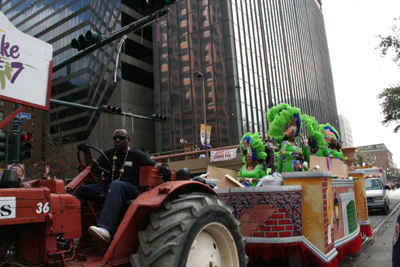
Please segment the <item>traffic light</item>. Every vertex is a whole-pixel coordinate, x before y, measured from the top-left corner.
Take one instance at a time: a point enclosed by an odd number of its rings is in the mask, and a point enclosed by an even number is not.
[[[108,105],[102,105],[101,110],[102,112],[114,114],[120,114],[122,112],[121,108],[117,107],[115,107]]]
[[[87,31],[85,35],[81,34],[78,38],[79,39],[74,38],[71,42],[71,47],[79,50],[83,50],[87,48],[89,46],[99,41],[101,37],[101,36],[98,32],[92,31]]]
[[[139,1],[139,5],[138,7],[140,12],[145,15],[150,14],[156,11],[157,10],[161,9],[168,5],[176,2],[178,0],[141,0]]]
[[[7,134],[5,133],[0,133],[0,161],[6,159],[7,140]]]
[[[166,116],[162,116],[157,114],[153,114],[152,113],[151,118],[153,121],[165,122],[167,119],[167,117]]]
[[[20,140],[19,155],[20,161],[28,159],[31,157],[31,152],[30,150],[32,146],[30,142],[29,142],[32,138],[32,134],[29,132],[25,132],[21,131],[20,134]]]

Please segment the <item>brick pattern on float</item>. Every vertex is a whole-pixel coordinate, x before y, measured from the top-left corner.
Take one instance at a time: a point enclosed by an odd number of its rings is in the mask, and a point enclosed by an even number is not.
[[[285,237],[302,236],[302,200],[301,191],[283,192],[275,192],[233,193],[223,194],[219,194],[219,196],[227,201],[228,205],[232,207],[234,210],[235,217],[240,220],[242,210],[250,209],[255,205],[272,205],[272,207],[277,209],[267,221],[262,225],[258,225],[256,230],[252,232],[251,237]]]
[[[294,229],[288,214],[285,209],[281,208],[270,217],[263,225],[259,226],[257,230],[252,232],[251,237],[261,237],[270,238],[287,237],[291,237],[295,236]]]

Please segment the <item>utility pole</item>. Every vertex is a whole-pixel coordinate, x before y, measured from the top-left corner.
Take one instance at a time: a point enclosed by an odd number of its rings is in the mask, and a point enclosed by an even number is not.
[[[197,71],[193,73],[195,76],[202,79],[202,83],[203,101],[203,105],[204,119],[204,123],[206,127],[205,132],[205,144],[206,162],[206,170],[208,167],[209,158],[208,151],[208,145],[207,132],[207,126],[206,107],[206,100],[205,83],[205,79],[204,74],[198,71]],[[211,138],[211,131],[210,133],[209,132]]]

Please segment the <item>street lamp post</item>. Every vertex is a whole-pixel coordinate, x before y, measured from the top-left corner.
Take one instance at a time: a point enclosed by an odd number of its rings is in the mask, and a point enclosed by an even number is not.
[[[207,127],[206,109],[206,100],[205,85],[205,81],[204,76],[201,72],[197,71],[193,73],[195,76],[202,79],[202,83],[203,99],[204,118],[204,123]],[[207,134],[207,129],[206,127],[205,140],[205,144],[206,162],[206,170],[208,166],[208,157],[209,159],[208,152]],[[210,134],[211,136],[211,133]]]

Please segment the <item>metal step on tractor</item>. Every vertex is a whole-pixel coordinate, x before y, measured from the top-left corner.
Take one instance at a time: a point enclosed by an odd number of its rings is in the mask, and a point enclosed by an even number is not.
[[[95,224],[102,207],[101,199],[94,199],[81,216],[81,203],[73,194],[82,184],[98,182],[94,174],[97,169],[89,151],[85,150],[85,164],[81,162],[78,154],[80,174],[66,185],[59,179],[34,180],[21,183],[15,179],[12,171],[4,173],[0,181],[0,266],[131,266],[140,267],[151,266],[164,267],[207,266],[221,267],[246,266],[245,242],[241,232],[241,223],[233,216],[233,209],[211,189],[205,185],[195,181],[174,181],[174,174],[169,182],[164,182],[157,169],[152,167],[142,167],[140,171],[140,196],[126,204],[126,212],[110,244],[106,247],[95,243],[87,233],[88,227]],[[102,153],[98,148],[89,147]]]

